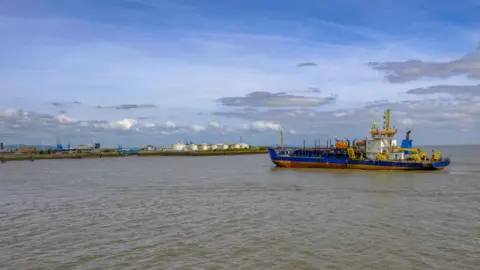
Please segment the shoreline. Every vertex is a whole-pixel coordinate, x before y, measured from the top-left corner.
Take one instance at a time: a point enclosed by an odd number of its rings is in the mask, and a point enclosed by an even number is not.
[[[163,157],[179,157],[183,156],[188,157],[215,156],[226,156],[245,155],[268,154],[268,150],[254,150],[226,151],[219,150],[221,151],[202,151],[180,152],[172,152],[168,151],[162,152],[151,152],[129,153],[106,152],[94,153],[82,153],[78,154],[74,153],[62,154],[6,154],[0,155],[0,161],[30,161],[41,160],[64,159],[73,159],[96,158],[117,158],[133,156],[146,157],[162,156]]]

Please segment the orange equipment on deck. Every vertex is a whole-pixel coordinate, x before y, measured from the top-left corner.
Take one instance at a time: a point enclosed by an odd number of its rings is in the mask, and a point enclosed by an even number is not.
[[[371,129],[370,134],[377,135],[393,135],[397,133],[397,130],[395,129],[389,129],[387,130],[372,130]]]
[[[344,149],[348,148],[348,143],[344,141],[338,141],[340,142],[336,142],[335,147],[338,149]]]

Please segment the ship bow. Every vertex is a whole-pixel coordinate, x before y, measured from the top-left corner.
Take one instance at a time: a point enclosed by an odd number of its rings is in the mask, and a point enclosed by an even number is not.
[[[275,149],[271,147],[269,147],[268,150],[269,155],[272,161],[273,161],[278,158],[278,155]]]
[[[450,160],[449,158],[446,158],[442,160],[434,163],[433,166],[436,169],[443,169],[448,166],[449,166],[451,161]]]

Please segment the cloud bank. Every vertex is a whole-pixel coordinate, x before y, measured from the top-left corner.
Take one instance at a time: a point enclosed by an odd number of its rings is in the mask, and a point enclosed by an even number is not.
[[[239,106],[262,107],[316,107],[325,105],[330,104],[336,101],[336,97],[313,97],[294,95],[289,95],[285,93],[272,93],[264,91],[259,91],[255,92],[252,92],[243,97],[224,97],[217,100],[218,103],[225,106]]]
[[[10,37],[0,44],[2,95],[0,122],[3,136],[18,143],[38,143],[39,138],[67,137],[79,144],[95,135],[114,145],[122,138],[124,144],[170,143],[190,137],[211,142],[243,139],[254,144],[270,144],[278,141],[278,130],[283,127],[287,139],[293,143],[344,136],[361,137],[366,135],[372,121],[380,121],[384,108],[393,109],[394,122],[400,129],[414,128],[413,136],[423,143],[478,142],[480,55],[478,30],[470,24],[436,20],[438,13],[457,11],[465,19],[479,17],[470,6],[464,2],[449,6],[433,5],[426,11],[412,2],[390,1],[372,4],[355,1],[323,3],[308,1],[295,9],[282,2],[276,3],[275,8],[259,6],[253,12],[248,6],[226,1],[213,6],[201,2],[143,1],[116,1],[100,4],[90,0],[71,8],[55,1],[35,6],[28,5],[27,1],[19,0],[2,7],[0,34]],[[344,12],[354,12],[359,16],[346,16]],[[287,13],[292,20],[284,19]],[[424,23],[427,17],[432,24]]]
[[[422,95],[443,94],[447,94],[453,96],[457,98],[465,97],[467,98],[476,97],[480,96],[480,85],[437,85],[433,86],[408,90],[406,93],[414,95]]]
[[[110,106],[104,107],[106,106],[97,106],[97,108],[102,109],[111,109],[122,110],[141,109],[146,109],[157,108],[157,106],[152,104],[121,104],[123,105]]]
[[[459,59],[443,62],[434,62],[418,60],[412,60],[393,62],[370,62],[369,65],[376,69],[387,73],[386,78],[389,82],[396,83],[403,83],[424,78],[448,78],[450,77],[464,75],[471,79],[480,79],[480,42],[479,44],[474,52],[468,53]]]

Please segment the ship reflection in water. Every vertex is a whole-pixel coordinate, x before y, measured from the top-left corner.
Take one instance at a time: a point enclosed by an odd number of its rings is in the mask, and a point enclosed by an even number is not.
[[[280,147],[269,147],[269,155],[273,163],[278,167],[297,168],[351,169],[376,170],[442,170],[450,164],[450,159],[447,157],[443,157],[441,152],[435,152],[433,149],[430,157],[423,149],[413,148],[413,142],[410,138],[411,131],[408,131],[405,138],[398,147],[396,138],[397,130],[391,127],[390,116],[390,110],[386,110],[384,118],[385,118],[384,127],[380,130],[375,122],[370,130],[371,140],[355,141],[351,144],[349,140],[341,141],[337,141],[335,145],[328,145],[328,147],[300,148],[285,148],[283,144],[283,131],[281,131],[281,142]]]

